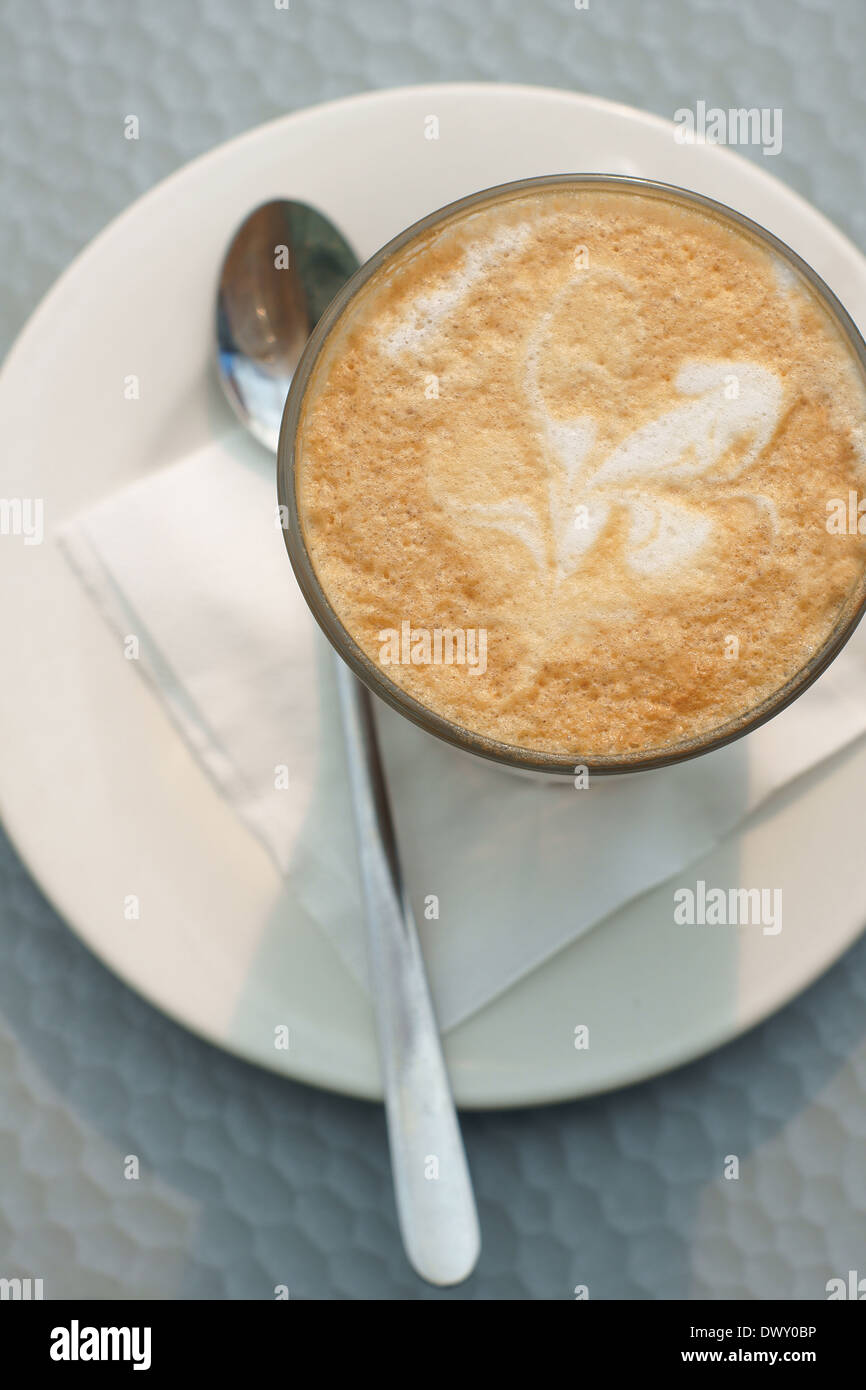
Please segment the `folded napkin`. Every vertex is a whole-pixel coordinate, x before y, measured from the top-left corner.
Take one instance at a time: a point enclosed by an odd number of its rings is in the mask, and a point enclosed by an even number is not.
[[[140,666],[222,793],[292,881],[297,894],[362,983],[366,978],[362,906],[331,654],[296,587],[277,520],[273,463],[240,429],[77,515],[60,536],[69,560],[117,632],[138,636]],[[449,748],[377,702],[379,723],[404,866],[441,1026],[453,1027],[628,900],[686,868],[730,831],[771,793],[866,730],[866,634],[858,634],[823,678],[789,709],[745,740],[676,768],[595,781],[589,790],[575,790],[569,778],[537,784]]]

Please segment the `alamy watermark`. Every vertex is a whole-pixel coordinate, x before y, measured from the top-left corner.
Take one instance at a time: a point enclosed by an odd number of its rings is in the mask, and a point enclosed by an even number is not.
[[[828,1301],[843,1300],[866,1301],[866,1278],[861,1278],[857,1270],[848,1270],[846,1279],[838,1276],[828,1280],[824,1286]]]
[[[0,498],[0,535],[22,537],[24,545],[40,545],[44,538],[44,503],[42,498]]]
[[[861,499],[854,489],[848,491],[847,499],[839,498],[829,499],[826,504],[827,517],[825,525],[828,533],[834,535],[866,535],[866,498]]]
[[[69,1326],[59,1325],[52,1329],[49,1351],[49,1358],[56,1362],[105,1361],[132,1363],[132,1371],[149,1370],[151,1365],[152,1329],[148,1326],[103,1326],[81,1325],[78,1319],[73,1319]]]
[[[3,1276],[0,1280],[0,1301],[40,1301],[44,1299],[44,1282],[42,1278],[19,1277],[7,1278]]]
[[[473,676],[483,675],[487,668],[487,630],[483,628],[413,628],[409,621],[403,621],[399,630],[393,628],[383,629],[377,634],[380,645],[379,661],[381,665],[466,665]]]
[[[698,880],[694,888],[679,888],[674,891],[674,922],[680,925],[760,925],[764,935],[776,935],[782,930],[782,890],[778,888],[708,888],[705,880]]]
[[[694,110],[680,107],[674,114],[674,140],[680,144],[752,145],[761,147],[764,156],[776,156],[782,151],[782,108],[729,108],[708,107],[706,101],[698,100]]]

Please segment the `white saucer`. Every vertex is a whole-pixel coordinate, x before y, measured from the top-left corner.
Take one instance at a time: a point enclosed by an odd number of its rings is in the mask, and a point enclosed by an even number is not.
[[[275,194],[305,198],[330,214],[364,257],[420,215],[473,190],[533,174],[579,170],[637,174],[694,188],[742,210],[788,242],[827,280],[862,327],[866,322],[866,261],[836,229],[757,165],[718,147],[679,146],[668,122],[597,99],[538,89],[467,83],[362,95],[299,113],[253,131],[189,165],[136,203],[80,256],[42,303],[11,353],[0,381],[5,497],[43,497],[48,538],[42,546],[0,537],[4,679],[0,686],[0,802],[8,830],[49,897],[93,951],[154,1004],[218,1045],[296,1078],[368,1097],[380,1093],[370,1004],[321,932],[282,899],[282,885],[266,853],[229,811],[77,583],[52,538],[52,529],[86,503],[195,448],[228,421],[212,377],[213,280],[227,239],[247,209]],[[769,946],[760,933],[675,927],[668,884],[629,905],[450,1034],[445,1045],[458,1101],[468,1106],[500,1106],[579,1096],[658,1073],[739,1034],[804,988],[856,938],[866,918],[860,827],[866,748],[861,744],[796,783],[688,874],[688,881],[777,884],[784,890],[785,927]],[[274,1019],[290,1024],[290,1049],[274,1050]],[[123,902],[130,893],[140,897],[140,920],[126,921]],[[588,1023],[593,1046],[575,1050],[574,1029]],[[140,400],[125,400],[124,379],[139,377]],[[439,118],[439,140],[424,138],[430,114]],[[266,953],[259,948],[267,924],[276,921]]]

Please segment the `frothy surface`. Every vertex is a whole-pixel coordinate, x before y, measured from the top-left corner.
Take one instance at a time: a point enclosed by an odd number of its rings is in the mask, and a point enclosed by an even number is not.
[[[411,243],[375,273],[333,332],[309,382],[298,434],[298,500],[306,543],[323,589],[347,630],[374,661],[380,661],[383,631],[453,629],[487,632],[487,667],[483,674],[463,664],[390,664],[384,674],[446,719],[507,744],[588,757],[659,750],[721,727],[771,696],[819,649],[864,577],[866,537],[828,531],[828,503],[863,489],[866,397],[850,352],[822,304],[795,271],[731,224],[676,202],[635,193],[556,185],[466,213]]]

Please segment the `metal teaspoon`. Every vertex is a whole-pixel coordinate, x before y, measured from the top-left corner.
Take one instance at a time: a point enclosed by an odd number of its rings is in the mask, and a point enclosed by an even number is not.
[[[377,1022],[387,1124],[399,1225],[409,1260],[419,1275],[435,1285],[451,1285],[469,1277],[480,1253],[480,1235],[472,1185],[413,918],[401,871],[370,693],[335,653],[338,689],[364,895],[369,966]],[[351,248],[327,217],[300,201],[274,200],[255,209],[240,226],[228,248],[221,271],[217,299],[218,374],[223,389],[240,422],[275,455],[281,419],[290,383],[308,336],[328,303],[359,265]]]

